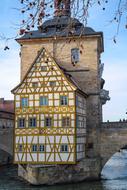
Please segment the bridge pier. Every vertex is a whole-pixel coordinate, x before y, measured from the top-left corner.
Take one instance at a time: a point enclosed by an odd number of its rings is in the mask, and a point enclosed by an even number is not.
[[[30,183],[36,185],[45,184],[49,185],[65,183],[74,183],[87,180],[99,180],[100,178],[101,165],[100,162],[101,162],[100,158],[87,158],[82,161],[78,163],[75,165],[34,165],[27,165],[26,168],[22,165],[19,165],[18,168],[18,175],[23,178]]]

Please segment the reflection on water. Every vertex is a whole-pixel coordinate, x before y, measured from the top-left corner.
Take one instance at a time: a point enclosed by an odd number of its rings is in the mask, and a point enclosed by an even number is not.
[[[127,190],[127,153],[126,151],[122,151],[122,152],[115,154],[112,158],[105,166],[102,172],[102,175],[104,179],[108,179],[94,182],[85,182],[81,183],[64,185],[50,186],[33,186],[24,181],[17,176],[17,170],[16,166],[0,167],[0,190]]]

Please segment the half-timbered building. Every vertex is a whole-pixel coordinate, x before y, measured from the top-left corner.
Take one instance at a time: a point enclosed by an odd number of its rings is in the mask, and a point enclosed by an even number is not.
[[[14,148],[14,162],[16,163],[25,164],[29,163],[34,164],[74,164],[78,161],[84,158],[85,154],[85,144],[86,122],[86,95],[78,86],[74,79],[68,74],[67,74],[63,68],[59,66],[47,50],[43,47],[42,47],[33,63],[28,70],[22,81],[13,91],[15,98],[15,125]]]

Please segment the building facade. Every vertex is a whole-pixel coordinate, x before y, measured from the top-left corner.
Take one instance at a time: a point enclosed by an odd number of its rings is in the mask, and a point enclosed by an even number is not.
[[[10,100],[4,100],[4,98],[1,98],[0,101],[0,129],[13,128],[14,126],[14,101]]]
[[[16,87],[13,91],[15,95],[15,136],[14,161],[15,163],[52,164],[75,164],[77,160],[83,159],[85,155],[85,145],[86,123],[86,94],[80,90],[68,75],[61,69],[50,55],[45,48],[42,48],[36,58],[20,85]]]
[[[9,141],[9,139],[5,139],[9,136],[5,134],[11,130],[12,132],[14,128],[14,101],[10,100],[4,100],[4,98],[0,98],[0,132],[1,136],[0,138],[3,138],[1,139],[0,140],[0,165],[11,163],[12,163],[12,155],[11,155],[7,152],[6,151],[5,149],[4,151],[4,145],[6,148],[7,141]],[[11,132],[9,138],[13,138],[12,134]],[[2,142],[4,142],[3,147],[2,146]],[[11,146],[10,144],[10,148],[11,150]],[[10,141],[11,143],[11,140]]]
[[[18,164],[75,164],[87,157],[99,157],[98,140],[99,136],[98,129],[102,120],[102,103],[109,99],[108,93],[106,97],[103,88],[104,80],[102,79],[101,70],[102,66],[101,61],[101,54],[104,50],[103,43],[103,36],[102,32],[95,32],[92,28],[86,27],[75,18],[71,18],[70,1],[61,1],[55,0],[55,14],[54,18],[46,21],[39,27],[37,31],[30,31],[17,40],[21,47],[21,83],[15,88],[12,91],[15,97],[15,127],[14,162]],[[61,2],[64,6],[60,6]]]

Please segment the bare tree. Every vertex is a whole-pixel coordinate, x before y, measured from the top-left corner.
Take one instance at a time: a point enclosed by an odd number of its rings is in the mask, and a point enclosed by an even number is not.
[[[54,4],[55,0],[17,0],[20,1],[20,6],[19,8],[15,8],[22,14],[22,18],[23,18],[20,22],[19,27],[17,28],[19,32],[19,35],[22,35],[36,28],[37,27],[41,26],[44,21],[44,20],[49,19],[52,17],[53,17],[54,11]],[[90,8],[99,5],[102,9],[104,12],[106,8],[106,4],[110,3],[109,2],[109,0],[69,0],[70,4],[71,7],[72,17],[78,18],[80,21],[84,23],[84,25],[87,25],[87,21],[89,16],[89,12]],[[116,33],[113,38],[114,43],[116,43],[116,36],[118,35],[121,21],[122,19],[122,17],[126,17],[127,11],[127,0],[118,0],[118,4],[113,17],[110,21],[111,23],[114,22],[116,23],[117,29]],[[1,39],[5,38],[5,40],[7,40],[6,38],[2,36],[0,36],[0,40]],[[4,48],[5,50],[9,49],[7,46]],[[127,29],[127,25],[125,22],[125,26]],[[62,0],[58,0],[61,1],[62,3]]]

